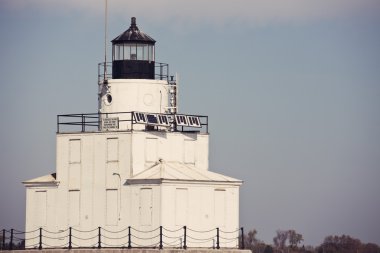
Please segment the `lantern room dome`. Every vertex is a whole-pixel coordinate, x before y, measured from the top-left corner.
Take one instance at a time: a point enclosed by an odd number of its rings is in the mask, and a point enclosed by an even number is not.
[[[130,28],[121,34],[112,41],[112,79],[155,79],[155,40],[139,30],[136,24],[136,18],[132,16]]]
[[[152,44],[154,45],[156,41],[148,35],[140,31],[136,24],[136,18],[132,16],[131,20],[131,24],[128,30],[127,30],[111,41],[113,45],[114,44],[129,42],[141,43],[148,44]]]

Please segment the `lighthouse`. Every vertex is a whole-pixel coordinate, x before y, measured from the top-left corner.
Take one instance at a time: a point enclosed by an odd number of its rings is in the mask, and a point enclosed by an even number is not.
[[[119,117],[119,125],[118,129],[132,129],[131,123],[121,120],[128,120],[128,114],[113,114],[117,112],[132,112],[130,111],[156,113],[163,114],[168,112],[169,108],[168,101],[168,90],[176,89],[174,83],[168,83],[168,64],[158,63],[155,62],[155,40],[148,35],[140,31],[136,23],[136,18],[132,17],[130,28],[112,40],[112,79],[108,79],[108,75],[99,79],[99,113],[114,113],[110,116]],[[141,125],[133,128],[145,128],[145,126]],[[137,115],[136,117],[137,121],[143,120]],[[100,71],[105,67],[100,66]]]
[[[35,231],[35,236],[26,241],[26,248],[32,248],[39,243],[38,232],[53,233],[43,239],[44,247],[60,247],[69,243],[73,247],[145,247],[216,247],[237,248],[239,243],[239,189],[242,184],[241,180],[209,171],[209,124],[207,116],[182,113],[178,111],[178,83],[175,77],[169,75],[169,65],[155,60],[155,40],[140,30],[134,16],[128,29],[112,40],[112,63],[103,62],[99,64],[98,87],[98,112],[57,115],[56,153],[56,169],[51,174],[23,182],[26,188],[26,231]]]

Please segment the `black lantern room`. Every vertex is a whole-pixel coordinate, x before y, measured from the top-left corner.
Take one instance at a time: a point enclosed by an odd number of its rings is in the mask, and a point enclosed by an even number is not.
[[[155,40],[139,30],[136,24],[136,18],[132,16],[130,28],[110,42],[112,42],[112,79],[155,79]]]

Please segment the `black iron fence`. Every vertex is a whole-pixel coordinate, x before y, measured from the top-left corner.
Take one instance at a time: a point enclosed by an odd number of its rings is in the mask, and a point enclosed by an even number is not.
[[[147,231],[139,230],[129,226],[121,230],[114,231],[99,227],[92,230],[79,230],[71,226],[65,230],[55,231],[50,231],[44,228],[39,228],[32,231],[21,231],[14,229],[7,230],[3,229],[1,235],[0,246],[0,250],[30,249],[60,249],[87,248],[155,248],[161,249],[166,248],[172,248],[185,249],[193,247],[200,248],[211,248],[215,249],[226,248],[237,248],[244,249],[244,229],[242,228],[231,231],[225,231],[219,228],[202,231],[189,228],[185,226],[177,229],[171,230],[160,226],[155,229]]]

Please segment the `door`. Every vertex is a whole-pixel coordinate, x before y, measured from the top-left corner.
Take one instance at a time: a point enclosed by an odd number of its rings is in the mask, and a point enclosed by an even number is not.
[[[140,203],[139,207],[140,225],[143,226],[148,226],[152,225],[152,215],[153,211],[152,202],[152,189],[150,188],[141,188],[140,191]]]

